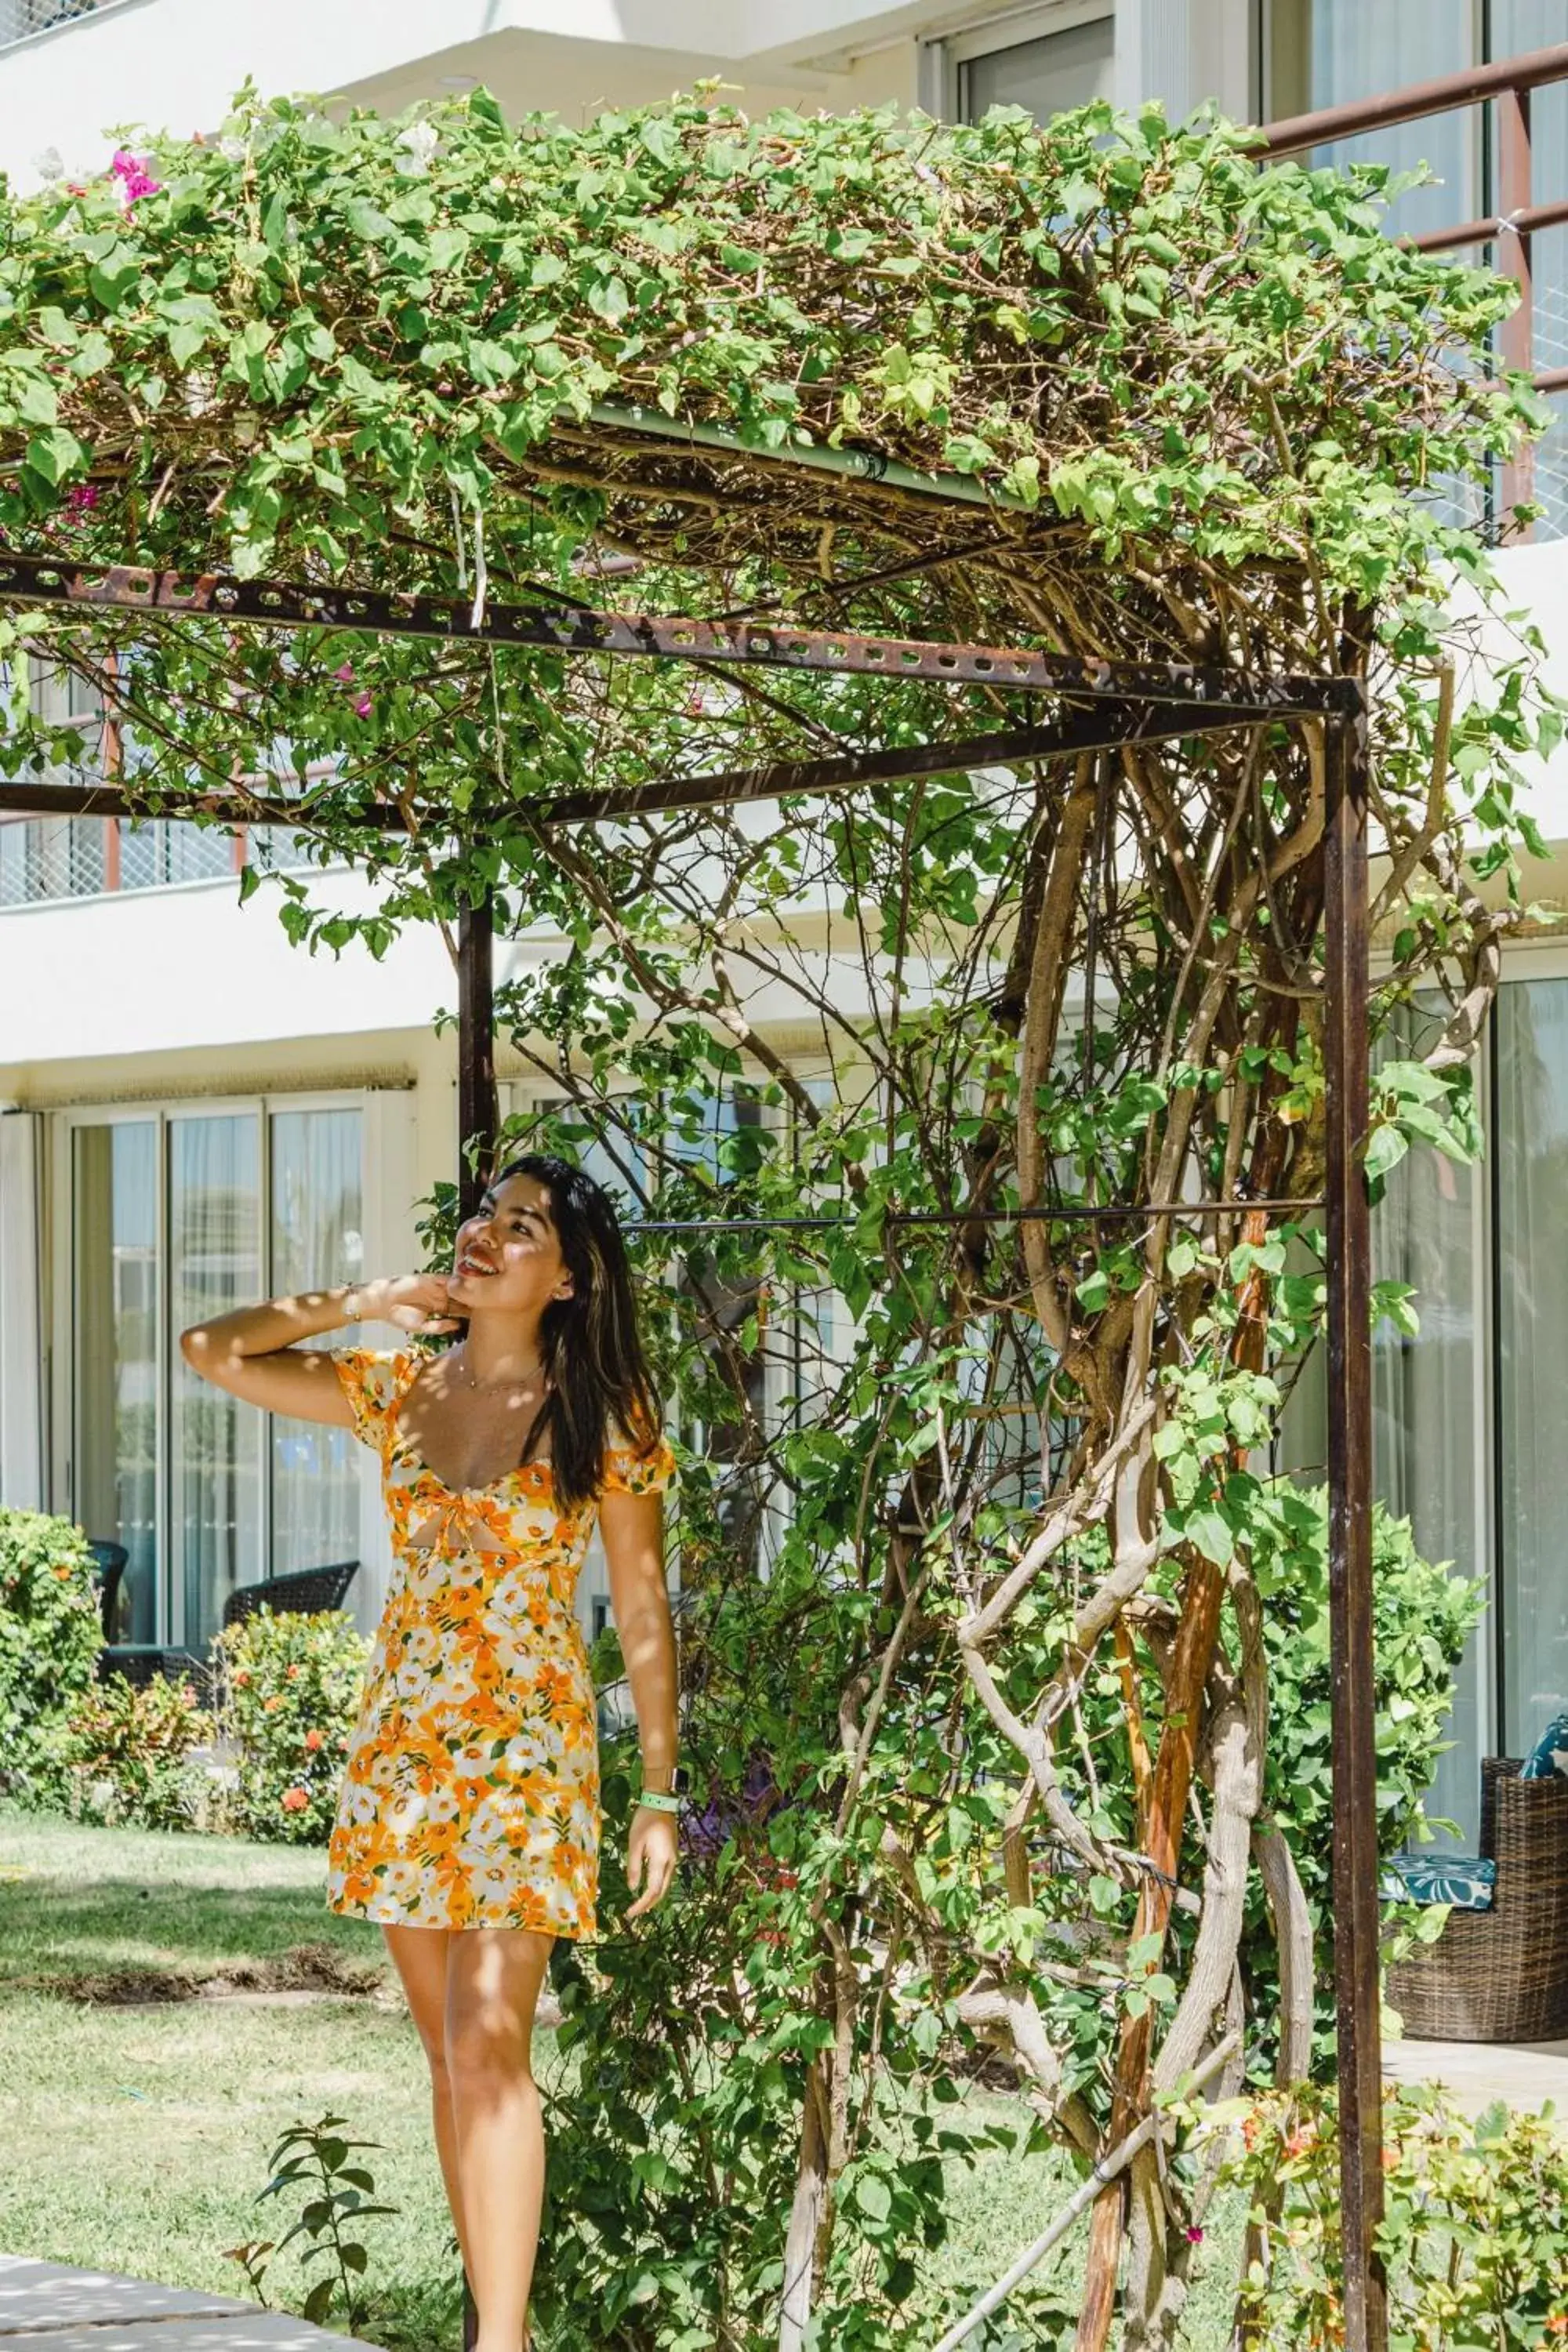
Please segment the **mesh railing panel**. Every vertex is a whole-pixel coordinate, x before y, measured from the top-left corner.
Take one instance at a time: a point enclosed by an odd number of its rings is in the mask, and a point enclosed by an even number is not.
[[[11,46],[31,36],[97,12],[101,5],[112,5],[112,0],[0,0],[0,47]]]

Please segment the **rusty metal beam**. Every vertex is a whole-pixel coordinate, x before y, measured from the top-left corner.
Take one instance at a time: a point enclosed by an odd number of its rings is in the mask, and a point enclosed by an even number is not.
[[[1348,2352],[1386,2352],[1386,2284],[1373,2239],[1384,2211],[1379,1959],[1379,1882],[1371,1520],[1373,1480],[1369,1203],[1363,1159],[1369,1116],[1367,818],[1367,726],[1351,719],[1325,728],[1326,779],[1324,1041],[1327,1123],[1326,1212],[1329,1386],[1329,1543],[1333,1813],[1331,1851],[1345,2342]]]
[[[810,761],[781,761],[752,769],[656,779],[643,785],[545,796],[483,809],[478,820],[492,832],[510,816],[540,824],[586,823],[848,790],[866,785],[1059,757],[1090,750],[1219,731],[1234,725],[1255,724],[1280,714],[1245,704],[1185,706],[1104,702],[1047,724]],[[186,814],[186,810],[151,812],[111,784],[63,785],[0,782],[0,820],[8,815],[100,816],[129,819]],[[310,803],[237,799],[203,792],[193,795],[188,814],[235,825],[269,824],[310,831]],[[406,831],[406,819],[397,806],[375,802],[356,812],[355,822],[370,831],[395,834]]]
[[[1360,707],[1356,681],[1341,677],[1256,676],[1221,667],[1089,661],[1037,649],[867,636],[858,633],[637,614],[595,613],[583,606],[486,607],[444,597],[223,577],[108,563],[75,563],[0,553],[0,607],[19,604],[245,624],[272,628],[351,631],[380,635],[679,660],[706,666],[738,664],[989,686],[1007,690],[1116,699],[1152,698],[1194,706],[1246,704],[1283,716],[1320,715]]]
[[[1488,64],[1468,68],[1370,98],[1281,120],[1266,127],[1262,146],[1253,152],[1265,161],[1492,98],[1508,91],[1523,91],[1568,79],[1568,42]]]

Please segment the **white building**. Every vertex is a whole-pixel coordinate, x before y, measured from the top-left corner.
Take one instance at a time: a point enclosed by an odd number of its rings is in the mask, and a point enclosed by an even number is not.
[[[237,1583],[358,1554],[357,1613],[372,1624],[384,1584],[371,1465],[337,1433],[272,1424],[193,1382],[171,1341],[184,1322],[234,1298],[414,1263],[409,1204],[453,1167],[454,1050],[429,1024],[457,992],[438,939],[406,937],[384,964],[310,958],[288,946],[265,896],[242,912],[235,877],[243,845],[186,828],[16,819],[0,829],[0,1496],[61,1508],[131,1549],[129,1638],[201,1644]],[[1211,95],[1235,118],[1278,119],[1568,39],[1565,0],[0,0],[0,167],[25,186],[57,157],[68,173],[103,168],[117,126],[210,130],[247,77],[264,91],[309,90],[386,110],[482,82],[513,112],[542,108],[575,120],[718,75],[750,106],[835,110],[890,100],[958,116],[1016,101],[1046,115],[1103,92],[1127,104],[1157,95],[1174,114]],[[1478,1753],[1519,1747],[1568,1696],[1568,1454],[1555,1415],[1568,1379],[1568,950],[1549,933],[1513,951],[1482,1073],[1493,1150],[1475,1176],[1439,1161],[1415,1171],[1383,1226],[1384,1267],[1420,1285],[1422,1338],[1379,1341],[1379,1437],[1385,1492],[1414,1513],[1426,1549],[1489,1576],[1494,1604],[1470,1670],[1446,1801],[1467,1811]],[[1424,230],[1499,210],[1494,109],[1480,105],[1355,141],[1350,152],[1434,163],[1446,184],[1404,202],[1395,225]],[[1567,628],[1568,422],[1542,449],[1536,486],[1549,510],[1535,541],[1500,559],[1548,632]],[[1568,227],[1534,237],[1534,364],[1568,362]],[[1568,79],[1533,96],[1535,201],[1568,195]]]

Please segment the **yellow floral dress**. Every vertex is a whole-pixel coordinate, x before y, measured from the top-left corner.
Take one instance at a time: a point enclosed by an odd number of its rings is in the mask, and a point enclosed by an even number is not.
[[[329,1847],[328,1907],[384,1923],[457,1928],[500,1926],[581,1940],[595,1936],[600,1822],[595,1695],[573,1597],[596,1517],[596,1503],[558,1511],[548,1465],[528,1463],[488,1488],[450,1489],[423,1463],[398,1428],[398,1410],[426,1359],[413,1350],[384,1354],[351,1348],[332,1354],[361,1440],[379,1453],[395,1564],[370,1660]],[[662,1490],[676,1466],[663,1438],[646,1455],[625,1444],[605,1455],[605,1489],[639,1493]]]

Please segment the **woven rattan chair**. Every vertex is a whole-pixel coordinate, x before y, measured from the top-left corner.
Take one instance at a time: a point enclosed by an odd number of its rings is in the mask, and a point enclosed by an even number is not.
[[[1525,2043],[1568,2036],[1568,1778],[1521,1780],[1520,1759],[1483,1760],[1480,1852],[1497,1864],[1493,1906],[1486,1911],[1453,1909],[1436,1943],[1418,1948],[1389,1971],[1387,1995],[1411,2039]]]
[[[360,1565],[356,1559],[321,1568],[290,1572],[237,1590],[226,1599],[222,1621],[226,1629],[266,1606],[275,1614],[320,1612],[338,1609]]]

